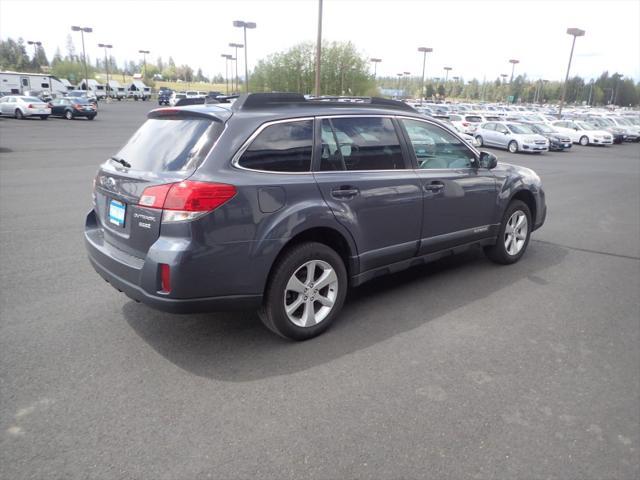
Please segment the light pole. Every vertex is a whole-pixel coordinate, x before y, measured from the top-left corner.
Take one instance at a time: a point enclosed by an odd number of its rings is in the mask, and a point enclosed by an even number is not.
[[[398,81],[398,97],[400,97],[401,89],[401,78],[403,77],[403,73],[397,73]]]
[[[243,28],[244,38],[244,43],[245,65],[245,92],[249,94],[249,86],[248,65],[248,61],[247,59],[248,55],[247,34],[246,29],[256,29],[256,23],[237,20],[233,22],[233,26],[236,27]]]
[[[84,33],[91,33],[93,28],[89,27],[71,26],[71,31],[80,31],[81,33],[83,52],[83,58],[85,74],[85,90],[88,90],[88,71],[87,66],[85,49],[84,40]]]
[[[506,74],[500,74],[500,75],[502,78],[502,88],[504,92],[504,86],[506,83],[506,78],[509,76]],[[506,102],[506,94],[505,96],[505,104]]]
[[[228,63],[229,59],[233,58],[232,55],[228,54],[221,54],[221,57],[225,58],[225,76],[226,94],[229,95],[229,91],[228,72]]]
[[[445,72],[446,70],[445,79],[445,85],[448,81],[448,75],[450,70],[451,72],[452,68],[453,67],[444,67]]]
[[[108,65],[107,50],[112,48],[112,44],[107,44],[99,43],[97,47],[104,48],[105,60],[106,79],[106,83],[105,90],[107,103],[109,100],[109,93],[111,86],[110,88],[109,81],[109,74]]]
[[[515,66],[516,64],[520,63],[519,60],[515,59],[510,59],[509,62],[510,63],[512,64],[512,70],[511,75],[510,84],[514,82],[513,81]]]
[[[406,71],[404,71],[403,74],[405,78],[404,84],[404,88],[405,94],[405,96],[409,85],[408,77],[410,76],[410,72]]]
[[[143,80],[146,76],[146,54],[148,54],[151,52],[147,50],[138,50],[140,51],[138,52],[143,54],[143,59],[144,69]]]
[[[323,6],[323,0],[319,0],[318,5],[318,14],[317,37],[316,53],[315,64],[315,96],[318,97],[320,96],[321,88],[321,60],[322,38],[322,28]]]
[[[377,76],[377,64],[381,62],[382,60],[379,58],[370,58],[370,63],[371,61],[374,65],[374,80]]]
[[[426,96],[425,76],[426,68],[426,54],[432,52],[433,52],[433,48],[425,47],[420,47],[419,46],[418,51],[423,53],[423,57],[422,78],[422,86],[421,103],[422,105],[423,100]]]
[[[35,66],[37,54],[37,49],[43,44],[39,41],[34,41],[28,40],[27,43],[34,46],[34,55],[33,59],[34,65]],[[38,68],[40,68],[40,65],[38,65]]]
[[[590,84],[590,88],[588,101],[588,105],[591,105],[594,81],[595,80],[591,79]]]
[[[235,43],[229,43],[229,47],[235,48],[235,56],[236,60],[235,65],[235,76],[236,88],[235,86],[236,91],[239,91],[239,86],[238,67],[237,63],[238,53],[238,48],[243,48],[244,46],[243,44]]]
[[[562,93],[559,108],[559,115],[561,115],[565,99],[566,91],[566,87],[568,80],[572,58],[574,50],[576,38],[579,36],[584,36],[586,32],[578,28],[568,28],[566,33],[573,36],[572,45],[566,74],[565,81],[563,85]]]

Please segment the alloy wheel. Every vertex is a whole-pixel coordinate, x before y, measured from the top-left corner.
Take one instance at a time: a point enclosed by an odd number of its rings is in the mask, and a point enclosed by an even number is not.
[[[288,318],[291,322],[300,327],[311,327],[320,323],[329,315],[336,301],[338,293],[338,276],[330,264],[321,260],[310,260],[298,268],[289,279],[284,292],[284,308]]]
[[[504,235],[504,241],[505,249],[509,255],[514,256],[518,254],[523,248],[527,238],[528,230],[528,221],[525,213],[520,210],[517,210],[512,214],[507,223]]]

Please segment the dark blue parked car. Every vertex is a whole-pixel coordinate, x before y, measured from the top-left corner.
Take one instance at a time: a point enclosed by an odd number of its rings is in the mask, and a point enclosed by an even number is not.
[[[525,253],[531,232],[543,224],[546,214],[545,198],[539,177],[529,169],[497,162],[493,154],[477,151],[441,123],[424,117],[403,103],[374,98],[366,103],[308,100],[293,94],[244,94],[234,104],[214,104],[155,110],[124,147],[100,167],[95,182],[93,207],[86,219],[85,236],[90,262],[102,277],[131,298],[162,310],[179,313],[255,307],[268,328],[285,337],[300,340],[316,336],[328,327],[340,311],[348,289],[384,273],[394,272],[480,245],[494,261],[505,264],[516,262]]]

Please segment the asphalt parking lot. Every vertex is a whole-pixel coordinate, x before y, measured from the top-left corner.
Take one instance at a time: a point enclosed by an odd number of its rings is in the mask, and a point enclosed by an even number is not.
[[[340,319],[327,334],[306,343],[289,343],[268,332],[253,312],[176,316],[153,311],[129,300],[101,280],[87,262],[81,235],[95,169],[131,135],[153,103],[130,102],[101,105],[97,120],[0,120],[0,479],[90,479],[313,478],[634,479],[640,476],[640,144],[628,144],[603,148],[574,146],[570,152],[531,156],[499,152],[499,159],[535,168],[544,182],[550,214],[544,227],[536,232],[523,261],[510,267],[496,266],[477,251],[372,282],[352,291]]]

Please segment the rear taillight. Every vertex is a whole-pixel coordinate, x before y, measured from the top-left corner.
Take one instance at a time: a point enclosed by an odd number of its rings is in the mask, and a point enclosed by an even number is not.
[[[53,108],[53,105],[51,103],[47,103],[47,107],[49,108]]]
[[[31,104],[30,103],[27,107],[27,108],[32,109],[35,107]]]
[[[192,220],[206,213],[214,210],[232,198],[236,193],[236,189],[233,185],[193,181],[183,181],[183,182],[153,186],[145,189],[139,201],[139,205],[148,208],[163,209],[163,222],[171,222]]]
[[[464,127],[468,127],[470,124],[467,122],[463,122],[462,124]]]

